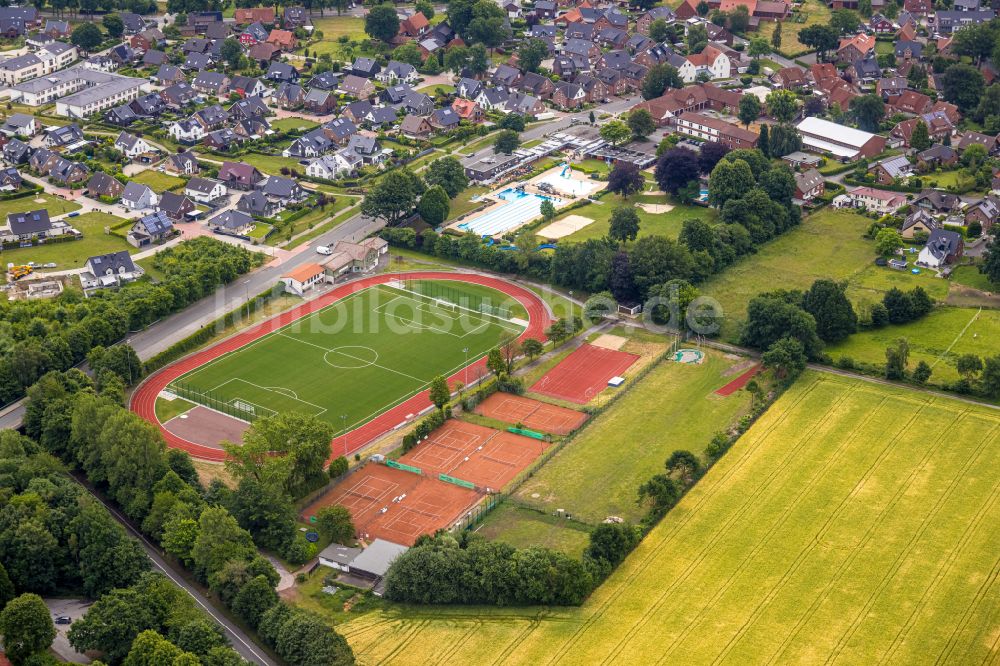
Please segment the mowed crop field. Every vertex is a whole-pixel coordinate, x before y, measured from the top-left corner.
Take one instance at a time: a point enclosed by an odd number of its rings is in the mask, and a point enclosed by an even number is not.
[[[779,399],[580,609],[452,609],[375,611],[340,626],[362,663],[675,664],[993,664],[1000,654],[1000,555],[996,526],[1000,521],[1000,415],[996,411],[937,396],[810,371]]]
[[[293,411],[314,415],[340,428],[356,426],[425,389],[436,376],[449,375],[486,354],[503,338],[521,334],[522,326],[458,306],[444,304],[421,294],[387,285],[378,285],[353,294],[311,315],[298,320],[186,374],[172,384],[183,397],[201,402],[222,402],[261,415]],[[495,291],[495,303],[508,297]]]

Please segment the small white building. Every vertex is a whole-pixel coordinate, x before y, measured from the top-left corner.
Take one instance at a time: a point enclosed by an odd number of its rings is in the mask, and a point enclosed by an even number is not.
[[[120,286],[122,284],[136,280],[144,274],[143,269],[135,264],[126,250],[92,257],[87,260],[84,272],[80,273],[81,285],[85,290]]]
[[[345,572],[349,571],[349,565],[359,555],[363,552],[364,549],[344,546],[336,543],[332,543],[319,553],[318,558],[320,565],[339,570]]]
[[[176,141],[184,143],[195,143],[199,141],[207,135],[205,128],[193,118],[189,118],[184,120],[174,122],[168,127],[168,132]]]
[[[128,209],[134,211],[140,211],[154,208],[158,202],[158,196],[146,185],[133,181],[129,181],[122,193],[120,203]]]
[[[121,132],[117,138],[114,144],[115,149],[121,152],[128,158],[133,160],[143,155],[157,152],[155,148],[148,142],[144,139],[136,136],[127,132]]]
[[[291,270],[280,277],[280,281],[285,285],[286,290],[299,296],[302,296],[317,284],[325,280],[325,271],[324,266],[314,263],[306,263]]]
[[[185,188],[185,194],[191,199],[201,203],[208,203],[223,197],[227,194],[227,186],[220,181],[208,178],[194,177],[189,180]]]

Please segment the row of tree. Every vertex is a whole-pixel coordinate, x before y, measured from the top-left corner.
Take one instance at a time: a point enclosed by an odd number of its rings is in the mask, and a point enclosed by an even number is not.
[[[450,201],[468,186],[468,179],[460,162],[454,157],[444,157],[431,162],[422,177],[405,168],[394,169],[378,179],[366,194],[361,206],[361,212],[366,216],[385,220],[390,227],[399,223],[410,216],[416,210],[428,225],[437,226],[447,219],[450,209]]]
[[[65,370],[84,360],[93,347],[110,347],[131,331],[137,330],[204,297],[259,264],[261,257],[240,248],[203,236],[158,253],[152,265],[165,276],[159,283],[144,281],[130,284],[117,291],[103,290],[86,299],[79,291],[68,290],[55,299],[0,301],[0,404],[6,404],[23,396],[25,390],[50,370]]]

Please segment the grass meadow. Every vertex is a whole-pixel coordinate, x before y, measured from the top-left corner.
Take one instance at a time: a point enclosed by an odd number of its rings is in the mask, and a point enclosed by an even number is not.
[[[432,608],[393,607],[372,611],[339,626],[362,663],[477,663],[588,664],[594,663],[767,664],[988,663],[998,655],[998,561],[995,526],[1000,519],[1000,480],[994,472],[1000,462],[1000,416],[994,411],[941,397],[825,374],[806,372],[652,532],[582,607],[565,609]]]
[[[701,365],[686,365],[664,361],[647,374],[611,408],[600,415],[518,489],[515,498],[517,502],[550,514],[562,508],[584,523],[596,524],[613,514],[634,522],[643,516],[644,508],[637,503],[637,488],[647,479],[662,471],[665,461],[675,449],[686,449],[700,455],[715,432],[726,428],[749,406],[749,398],[743,392],[724,399],[712,393],[730,380],[722,375],[733,363],[719,354],[709,353]]]
[[[58,264],[54,270],[63,270],[82,267],[91,256],[125,250],[131,253],[139,251],[120,236],[105,234],[105,228],[120,223],[124,219],[102,212],[88,212],[73,218],[64,219],[67,223],[81,232],[83,237],[79,240],[56,243],[45,243],[25,248],[16,248],[2,252],[3,263],[24,264],[30,262],[41,264],[52,262]]]
[[[576,215],[593,219],[592,223],[564,238],[560,242],[578,242],[606,237],[610,228],[610,219],[614,209],[624,203],[639,204],[664,204],[668,202],[666,195],[653,193],[634,195],[626,202],[618,195],[608,194],[598,201],[583,207],[567,211],[556,216],[555,221],[571,215]],[[636,208],[640,221],[639,236],[664,236],[675,239],[679,236],[684,220],[700,219],[711,224],[715,223],[718,217],[715,209],[681,204],[671,204],[675,207],[666,213],[650,213],[641,208]],[[545,234],[538,234],[543,239]]]
[[[186,184],[186,180],[169,174],[163,173],[153,170],[147,169],[130,178],[130,180],[146,185],[158,194],[167,191],[173,191],[180,192]]]

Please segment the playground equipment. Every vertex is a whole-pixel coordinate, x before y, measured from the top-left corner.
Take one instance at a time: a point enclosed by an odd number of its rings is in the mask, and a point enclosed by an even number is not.
[[[562,169],[560,173],[560,177],[565,178],[570,177],[566,174],[570,171],[570,166],[568,163],[564,163],[561,165]]]

